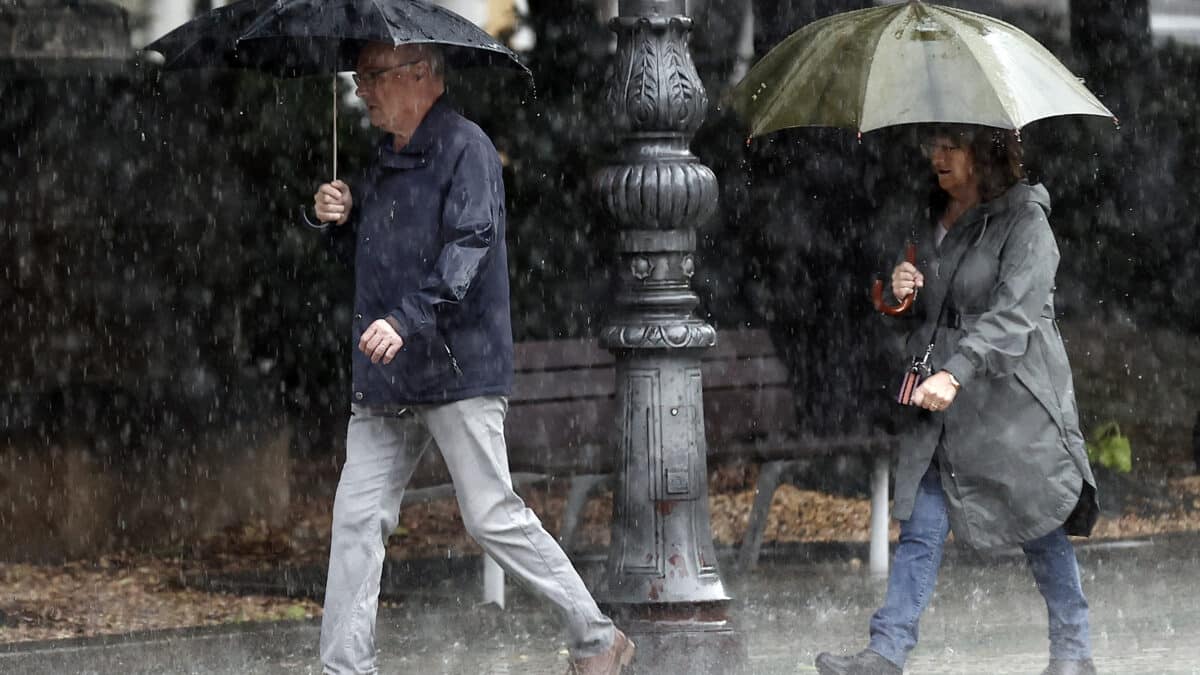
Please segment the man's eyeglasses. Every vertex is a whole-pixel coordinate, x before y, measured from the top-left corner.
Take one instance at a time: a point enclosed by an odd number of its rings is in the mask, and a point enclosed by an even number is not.
[[[931,158],[938,153],[948,153],[955,151],[962,150],[965,146],[945,142],[925,141],[920,144],[920,148],[923,156],[927,159]]]
[[[352,78],[357,87],[372,87],[388,72],[402,68],[422,62],[424,59],[418,59],[393,66],[385,68],[373,70],[361,73],[353,73]]]

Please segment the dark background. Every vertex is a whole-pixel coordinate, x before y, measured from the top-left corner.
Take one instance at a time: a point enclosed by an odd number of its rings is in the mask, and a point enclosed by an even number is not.
[[[331,149],[328,80],[282,81],[239,73],[162,74],[144,63],[105,78],[1,79],[5,103],[0,113],[0,296],[0,441],[34,453],[50,439],[78,438],[111,467],[133,466],[150,456],[202,454],[191,431],[212,426],[257,430],[291,422],[296,456],[332,456],[339,446],[347,407],[350,279],[296,218],[317,184],[328,178]],[[887,270],[928,194],[928,173],[904,131],[855,135],[839,130],[793,130],[746,143],[744,127],[719,103],[738,60],[732,50],[740,3],[694,2],[693,51],[713,105],[692,149],[720,178],[722,204],[710,222],[700,224],[699,312],[720,330],[767,327],[790,367],[803,423],[816,433],[833,433],[864,422],[887,427],[887,394],[896,369],[890,338],[866,299],[870,281]],[[1083,319],[1166,332],[1192,343],[1200,328],[1196,198],[1200,191],[1200,51],[1192,47],[1150,44],[1145,2],[1073,1],[1069,41],[1054,35],[1037,11],[1009,16],[1040,39],[1092,88],[1122,121],[1050,119],[1024,130],[1031,170],[1047,183],[1055,203],[1052,220],[1060,241],[1059,310],[1064,322]],[[451,94],[490,134],[505,158],[515,338],[519,340],[594,336],[604,324],[611,281],[613,227],[602,221],[589,190],[591,175],[612,149],[614,137],[600,106],[612,36],[590,7],[550,0],[529,1],[538,45],[524,57],[537,78],[535,93],[501,81],[479,90],[462,83]],[[755,0],[757,55],[814,17],[863,6],[860,2]],[[373,134],[351,110],[340,123],[342,175],[351,177]],[[1178,446],[1139,447],[1139,464],[1162,467],[1181,460]],[[1085,408],[1085,426],[1108,416]],[[1105,384],[1100,396],[1129,397]],[[1134,424],[1137,405],[1125,405]]]

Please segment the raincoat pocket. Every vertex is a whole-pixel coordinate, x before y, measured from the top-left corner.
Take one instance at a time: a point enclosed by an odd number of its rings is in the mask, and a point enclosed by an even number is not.
[[[1025,366],[1018,368],[1015,374],[1017,380],[1029,393],[1044,410],[1057,429],[1059,437],[1065,437],[1065,428],[1058,396],[1045,386],[1045,378],[1031,374]]]
[[[416,336],[407,348],[411,350],[407,356],[404,372],[405,379],[410,388],[417,391],[429,391],[439,389],[453,388],[456,382],[461,376],[461,371],[452,350],[445,339],[437,332]]]

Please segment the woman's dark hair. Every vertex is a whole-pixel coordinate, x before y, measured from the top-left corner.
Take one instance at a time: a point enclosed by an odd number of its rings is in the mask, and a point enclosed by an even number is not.
[[[989,201],[1001,195],[1012,186],[1026,177],[1022,144],[1016,131],[992,127],[962,124],[947,124],[933,126],[928,136],[949,138],[961,146],[969,146],[973,154],[975,171],[979,177],[980,197],[982,201]]]

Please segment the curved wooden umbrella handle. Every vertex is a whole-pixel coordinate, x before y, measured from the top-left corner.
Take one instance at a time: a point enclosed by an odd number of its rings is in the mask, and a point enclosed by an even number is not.
[[[916,290],[901,301],[899,305],[893,307],[886,304],[883,299],[884,282],[877,279],[874,283],[872,290],[872,298],[875,309],[888,316],[899,316],[910,309],[916,297]],[[916,244],[909,242],[906,248],[906,260],[913,265],[916,261]]]

